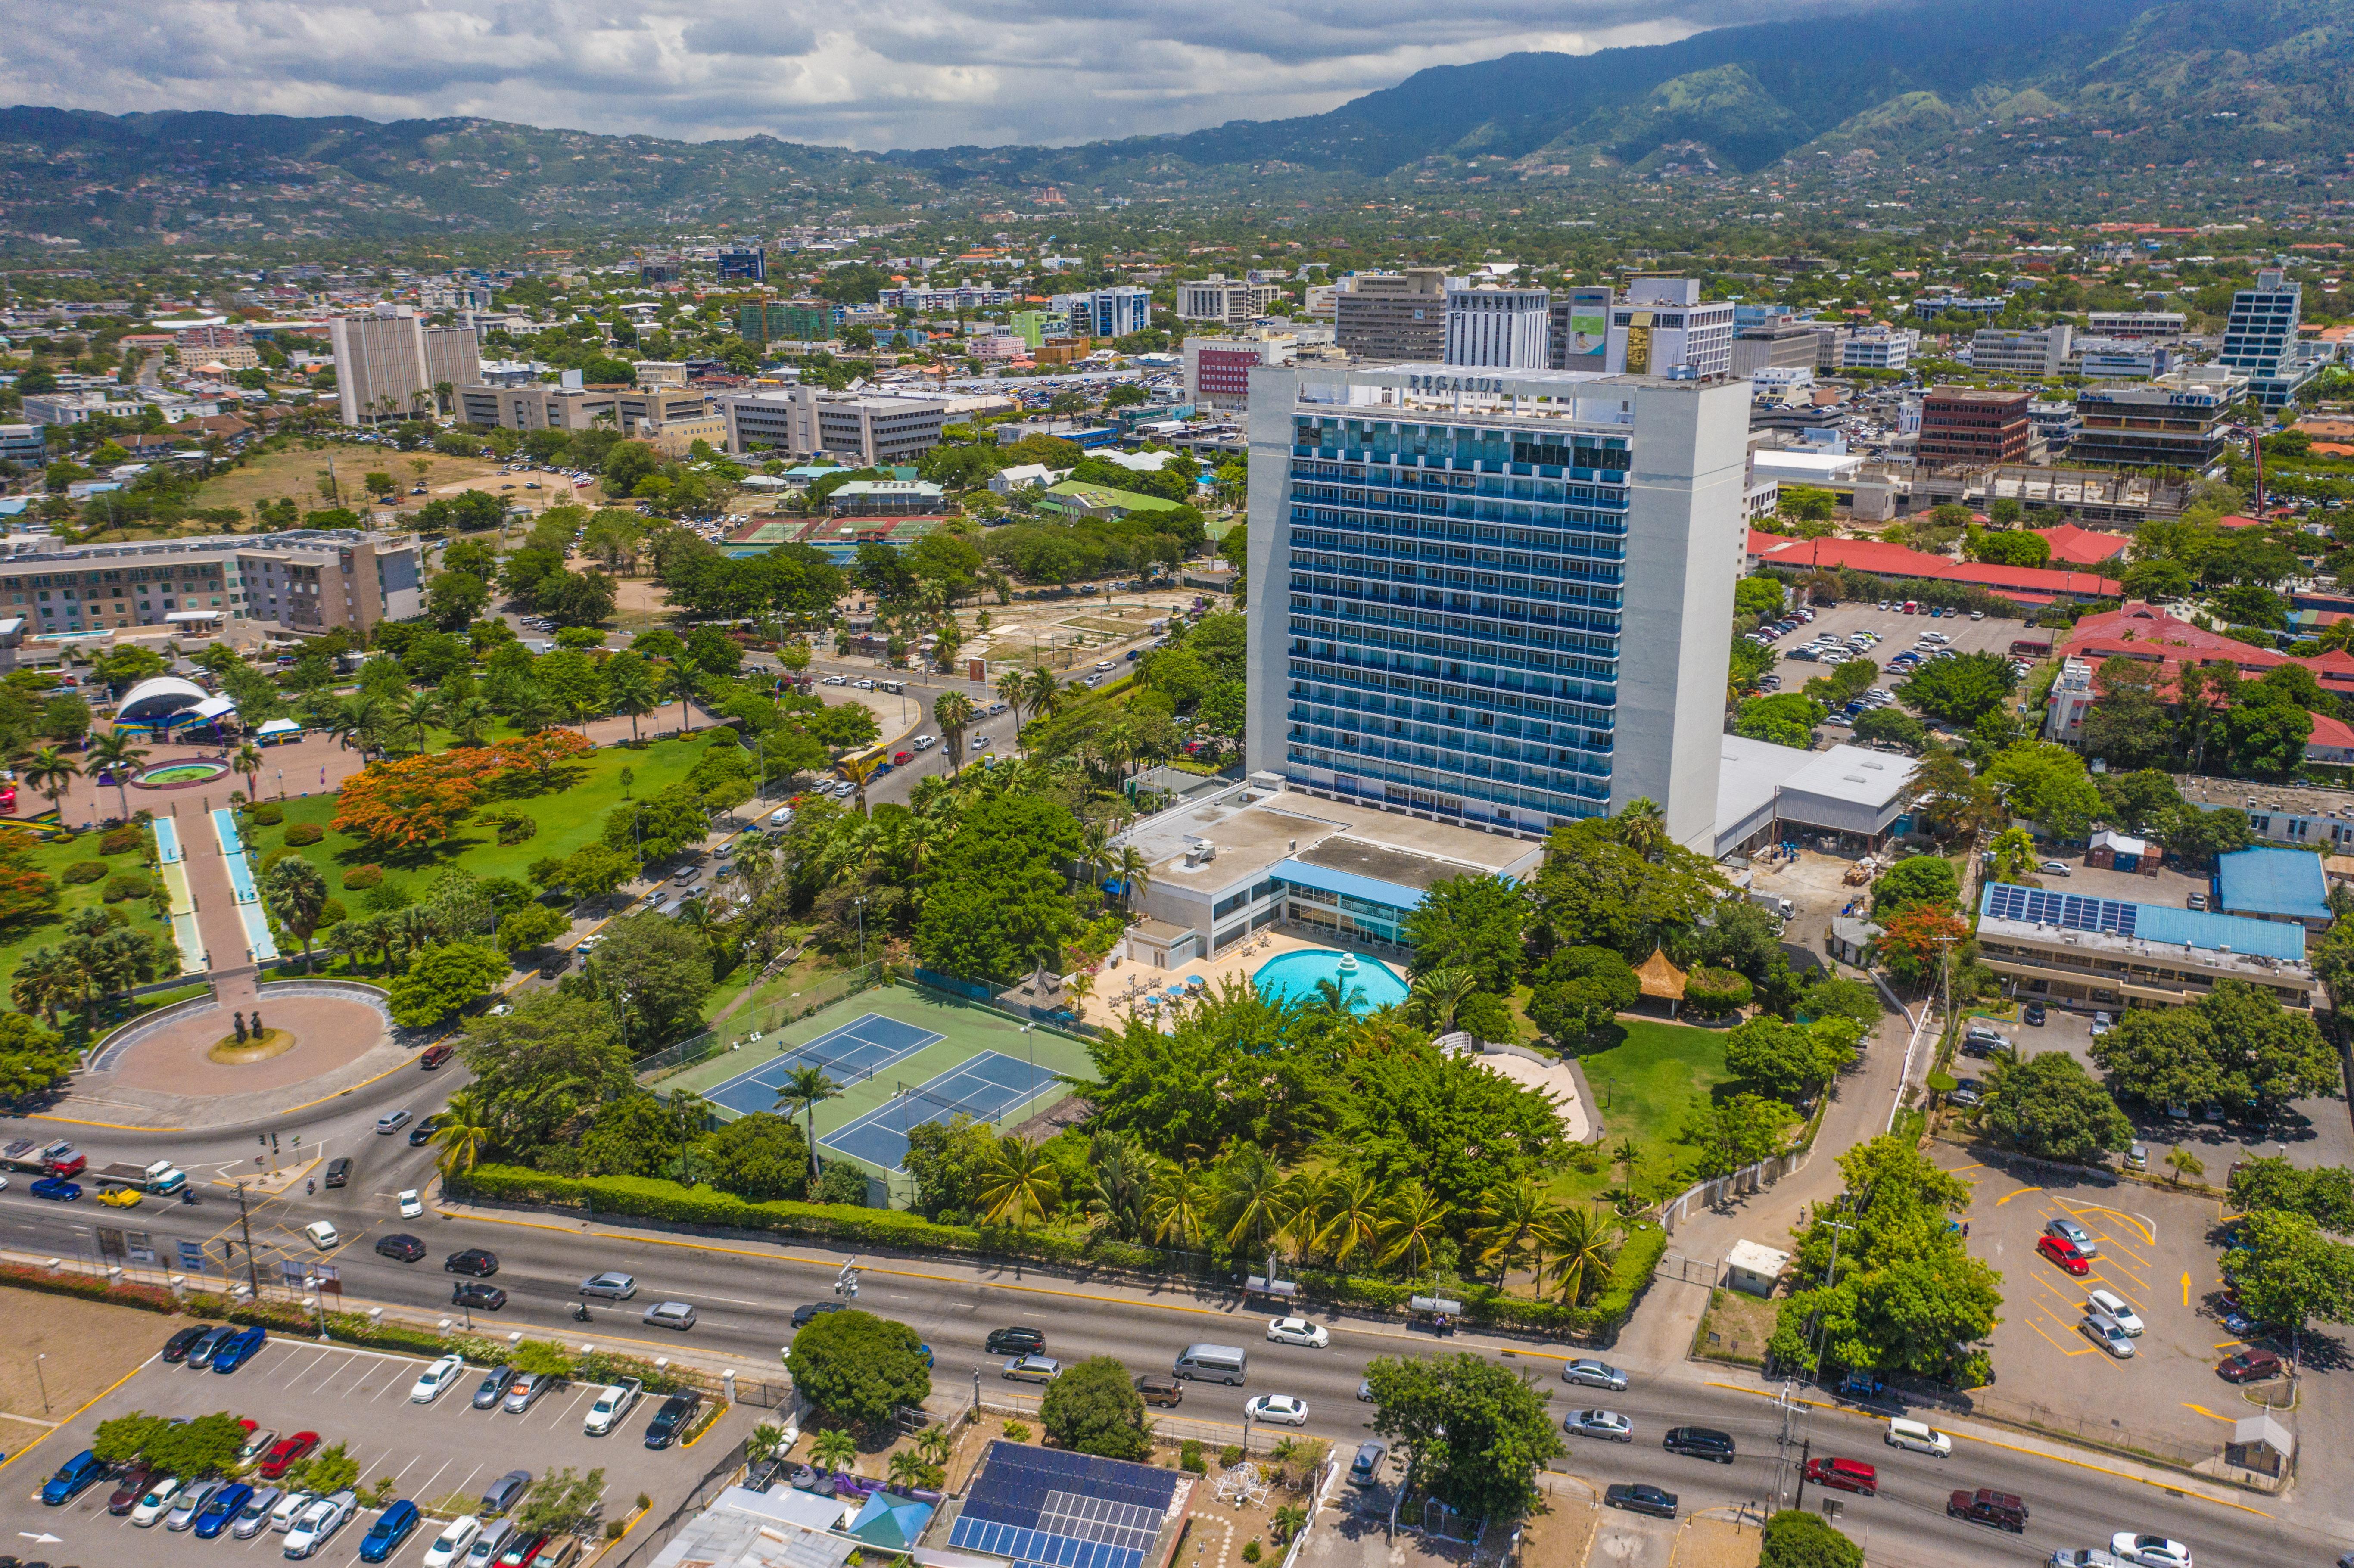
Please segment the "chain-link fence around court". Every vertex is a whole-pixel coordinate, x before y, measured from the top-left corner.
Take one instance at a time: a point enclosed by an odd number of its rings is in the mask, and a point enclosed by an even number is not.
[[[885,967],[878,961],[815,981],[807,989],[780,1000],[731,1017],[721,1024],[641,1060],[635,1075],[641,1086],[650,1086],[712,1058],[755,1035],[783,1028],[846,998],[884,983]]]

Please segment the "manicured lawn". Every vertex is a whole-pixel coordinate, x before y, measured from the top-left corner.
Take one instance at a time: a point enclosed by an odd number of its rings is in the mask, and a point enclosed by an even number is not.
[[[1696,1151],[1673,1140],[1694,1109],[1731,1076],[1724,1066],[1724,1032],[1645,1020],[1622,1020],[1614,1027],[1625,1036],[1617,1044],[1582,1054],[1578,1060],[1601,1112],[1606,1132],[1600,1147],[1606,1155],[1631,1137],[1639,1150],[1637,1167],[1647,1181],[1671,1169],[1681,1173],[1691,1166]],[[1625,1172],[1607,1160],[1595,1173],[1565,1168],[1555,1189],[1564,1197],[1582,1201],[1621,1182]]]
[[[320,843],[300,852],[325,868],[332,891],[342,896],[341,872],[366,863],[382,863],[387,885],[408,883],[414,894],[441,870],[453,865],[480,876],[526,880],[525,868],[543,857],[563,858],[598,839],[609,813],[624,800],[619,775],[625,768],[633,774],[629,796],[640,800],[684,779],[713,738],[713,731],[699,731],[691,736],[649,744],[642,749],[609,746],[588,754],[573,766],[570,784],[541,793],[487,798],[461,825],[458,833],[429,858],[413,863],[382,858],[359,840],[329,829],[338,803],[333,795],[285,800],[283,826],[250,828],[249,838],[259,855],[283,845],[286,829],[299,823],[315,823],[326,834]],[[539,832],[514,845],[500,845],[495,830],[480,821],[484,810],[519,809],[539,822]],[[528,777],[514,780],[519,789],[537,788]]]
[[[80,909],[102,906],[103,879],[76,885],[63,881],[63,874],[71,864],[85,861],[101,861],[113,872],[140,872],[142,855],[139,847],[111,857],[98,854],[101,834],[93,832],[58,842],[33,843],[28,854],[28,863],[55,880],[59,895],[55,911],[38,921],[13,927],[0,935],[0,976],[12,978],[20,960],[41,947],[57,947],[63,939],[65,920]],[[158,937],[168,949],[172,944],[170,922],[154,920],[144,899],[122,901],[116,906],[129,916],[132,928]]]

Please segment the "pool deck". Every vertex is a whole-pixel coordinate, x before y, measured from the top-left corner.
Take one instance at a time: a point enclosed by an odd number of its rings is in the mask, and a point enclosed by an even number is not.
[[[1214,993],[1232,979],[1245,982],[1269,959],[1291,952],[1320,950],[1351,950],[1346,943],[1336,940],[1310,940],[1268,929],[1215,959],[1191,962],[1178,969],[1161,969],[1140,967],[1123,959],[1116,969],[1108,964],[1097,976],[1097,992],[1087,998],[1083,1017],[1087,1023],[1116,1029],[1126,1026],[1132,1009],[1121,1000],[1133,981],[1149,984],[1156,990],[1181,983],[1190,975],[1202,975]],[[1402,965],[1357,948],[1361,961],[1382,961],[1404,976]]]

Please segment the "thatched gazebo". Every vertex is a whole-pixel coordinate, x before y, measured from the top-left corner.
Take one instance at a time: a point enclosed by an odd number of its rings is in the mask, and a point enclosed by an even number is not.
[[[1662,948],[1655,948],[1654,953],[1635,969],[1642,996],[1667,1001],[1671,1020],[1675,1015],[1676,1006],[1683,998],[1687,975],[1667,958]]]

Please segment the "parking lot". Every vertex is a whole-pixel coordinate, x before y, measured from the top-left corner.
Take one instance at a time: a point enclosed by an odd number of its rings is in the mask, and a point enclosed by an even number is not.
[[[668,1510],[749,1427],[758,1413],[740,1407],[728,1411],[690,1447],[646,1450],[642,1435],[661,1402],[649,1395],[608,1437],[589,1437],[582,1424],[599,1386],[559,1383],[520,1415],[472,1407],[482,1369],[472,1368],[431,1405],[412,1404],[408,1393],[426,1361],[294,1340],[275,1340],[229,1378],[152,1360],[70,1423],[10,1460],[11,1481],[0,1504],[0,1534],[58,1537],[48,1554],[62,1562],[162,1564],[217,1563],[226,1555],[277,1559],[285,1538],[269,1531],[249,1541],[168,1532],[161,1524],[141,1530],[106,1511],[111,1485],[101,1481],[65,1507],[45,1507],[39,1499],[40,1482],[89,1444],[99,1422],[135,1411],[192,1417],[225,1409],[284,1436],[315,1430],[323,1446],[340,1441],[358,1465],[361,1489],[390,1476],[404,1497],[439,1519],[473,1512],[483,1488],[511,1469],[607,1471],[605,1517],[623,1519],[642,1491]],[[353,1563],[376,1512],[363,1509],[314,1559],[337,1568]],[[432,1539],[426,1522],[395,1555],[410,1562]]]
[[[1881,641],[1864,652],[1882,672],[1872,684],[1894,692],[1904,674],[1887,668],[1898,655],[1913,648],[1924,633],[1937,632],[1948,640],[1945,645],[1959,652],[2008,652],[2013,641],[2028,637],[2048,641],[2049,632],[2029,632],[2020,620],[1992,617],[1974,621],[1966,615],[1904,615],[1893,604],[1883,611],[1873,602],[1858,602],[1817,609],[1815,620],[1777,638],[1773,645],[1778,658],[1769,674],[1779,679],[1779,691],[1797,692],[1809,680],[1830,673],[1835,667],[1812,660],[1793,659],[1790,655],[1820,636],[1844,641],[1859,630],[1874,633]],[[1817,731],[1819,739],[1832,743],[1849,738],[1845,726],[1824,726]]]
[[[2011,1170],[1973,1160],[1968,1151],[1940,1145],[1937,1162],[1973,1186],[1967,1246],[1972,1254],[2002,1272],[2004,1299],[1991,1350],[1998,1382],[1984,1393],[1989,1413],[2022,1416],[2064,1431],[2109,1426],[2118,1439],[2141,1446],[2218,1452],[2232,1422],[2257,1412],[2261,1388],[2237,1388],[2216,1375],[2217,1362],[2244,1343],[2219,1321],[2221,1206],[2213,1198],[2021,1163]],[[2115,1358],[2082,1328],[2087,1294],[2103,1288],[2123,1298],[2144,1325],[2130,1359]],[[2036,1250],[2049,1223],[2065,1219],[2082,1224],[2098,1249],[2086,1276],[2073,1276]],[[2327,1374],[2308,1374],[2306,1441],[2315,1440],[2310,1397]]]

